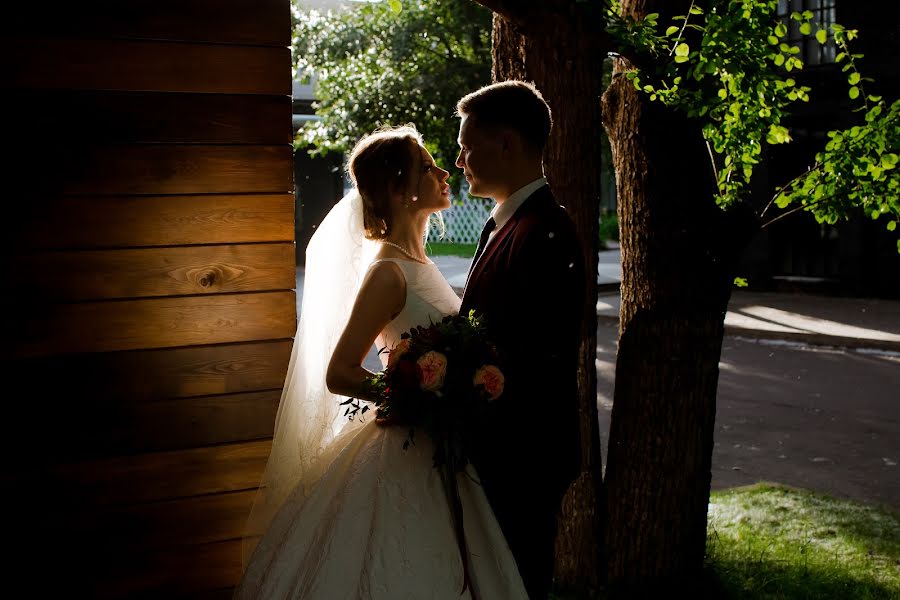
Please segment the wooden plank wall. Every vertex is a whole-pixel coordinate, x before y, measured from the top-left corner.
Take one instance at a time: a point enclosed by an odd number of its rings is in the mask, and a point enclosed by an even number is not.
[[[267,454],[296,321],[291,119],[290,0],[86,0],[80,3],[52,1],[8,6],[0,27],[0,81],[5,121],[3,273],[3,488],[6,546],[14,556],[7,579],[21,581],[23,597],[227,597],[240,574],[240,536]]]

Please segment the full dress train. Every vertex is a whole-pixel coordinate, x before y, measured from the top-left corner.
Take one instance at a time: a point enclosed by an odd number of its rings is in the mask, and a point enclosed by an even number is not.
[[[406,428],[378,426],[369,412],[363,424],[338,437],[318,460],[331,462],[312,488],[297,487],[282,504],[248,562],[235,598],[426,600],[472,598],[470,591],[463,592],[463,568],[447,495],[439,473],[432,465],[433,445],[421,432],[405,451]],[[457,477],[469,554],[469,577],[479,599],[523,599],[527,597],[517,566],[471,465]],[[378,337],[378,347],[392,348],[406,331],[457,312],[460,301],[435,265],[389,258],[399,266],[407,280],[406,306]]]

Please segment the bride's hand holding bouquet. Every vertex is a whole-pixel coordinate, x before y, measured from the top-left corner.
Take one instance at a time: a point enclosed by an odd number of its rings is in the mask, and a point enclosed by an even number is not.
[[[385,370],[372,376],[366,383],[368,397],[375,398],[376,421],[381,425],[406,426],[410,429],[403,448],[414,442],[415,431],[420,428],[435,444],[434,465],[438,467],[448,462],[454,470],[461,470],[469,461],[465,440],[467,431],[491,402],[502,395],[505,381],[497,349],[488,339],[484,325],[471,311],[468,316],[452,315],[428,326],[419,326],[404,334],[394,348],[388,350],[388,362]],[[348,407],[345,413],[350,419],[363,414],[371,408],[352,398],[344,402]]]

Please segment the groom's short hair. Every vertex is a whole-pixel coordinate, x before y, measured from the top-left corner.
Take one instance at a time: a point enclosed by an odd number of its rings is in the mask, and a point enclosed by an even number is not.
[[[533,147],[540,155],[543,151],[552,128],[552,118],[550,108],[540,92],[531,83],[515,80],[511,80],[488,85],[461,98],[457,103],[456,112],[458,116],[471,118],[478,127],[489,129],[495,127],[509,128],[518,133],[526,143]]]

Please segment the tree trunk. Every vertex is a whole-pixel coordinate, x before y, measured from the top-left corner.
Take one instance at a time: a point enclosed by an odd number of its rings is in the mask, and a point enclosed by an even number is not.
[[[545,171],[558,201],[567,207],[582,241],[587,274],[597,274],[600,179],[601,136],[600,97],[602,93],[601,65],[591,54],[577,47],[578,35],[568,31],[558,31],[548,28],[545,35],[526,38],[515,31],[512,24],[495,14],[493,26],[493,81],[516,79],[532,81],[542,93],[552,109],[554,125],[544,157]],[[582,454],[581,474],[565,496],[556,547],[556,582],[558,586],[588,591],[597,588],[602,572],[599,553],[602,545],[601,513],[601,459],[596,394],[596,321],[597,285],[596,276],[589,276],[583,307],[584,333],[580,346],[579,383]],[[568,24],[579,23],[573,12]]]
[[[700,580],[705,550],[707,510],[710,488],[716,396],[724,317],[730,295],[734,255],[728,250],[726,216],[714,203],[714,184],[707,150],[697,125],[641,95],[621,73],[626,66],[621,58],[616,65],[613,83],[603,96],[603,119],[611,141],[617,184],[623,279],[621,286],[620,335],[616,371],[616,382],[605,480],[608,517],[605,541],[608,580],[612,591],[625,589],[633,595],[639,586],[665,587],[669,591]],[[669,13],[687,10],[687,2],[668,3],[661,0],[623,0],[624,14],[641,15],[651,12]]]

